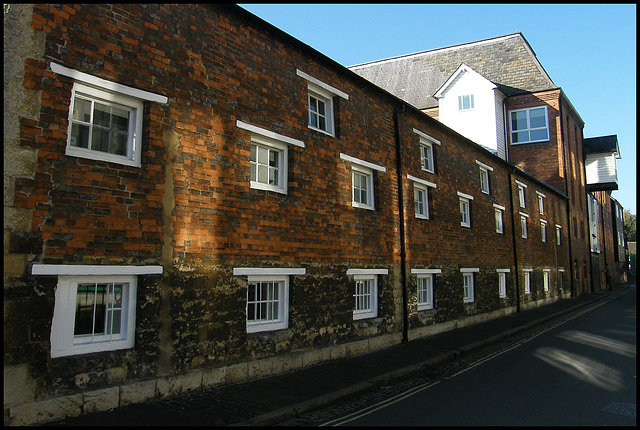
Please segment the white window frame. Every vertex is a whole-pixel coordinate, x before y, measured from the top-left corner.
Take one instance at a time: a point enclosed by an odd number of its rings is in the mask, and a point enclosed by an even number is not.
[[[415,133],[419,136],[419,145],[421,165],[421,169],[430,173],[435,173],[435,157],[433,145],[441,145],[440,141],[419,130],[414,128],[413,131]]]
[[[289,314],[289,276],[282,275],[278,276],[252,275],[247,277],[247,292],[245,312],[246,318],[246,329],[247,333],[252,333],[279,330],[288,328]],[[256,306],[262,302],[271,303],[275,302],[277,306],[277,315],[269,319],[259,320],[250,319],[250,304]],[[249,301],[249,296],[252,285],[260,285],[264,283],[277,285],[278,291],[278,297],[275,301],[270,297],[258,299],[257,294],[257,287],[255,300]]]
[[[531,294],[531,274],[533,270],[534,269],[523,269],[524,279],[524,293],[527,294]]]
[[[433,274],[422,274],[417,276],[417,307],[418,311],[425,310],[429,310],[434,308],[433,291],[433,280],[434,282]],[[422,299],[426,297],[423,301]]]
[[[521,208],[525,208],[526,206],[526,200],[525,191],[527,187],[527,185],[521,182],[516,180],[516,183],[518,187],[519,203],[519,204]]]
[[[507,282],[506,273],[510,273],[510,269],[497,269],[498,277],[498,287],[499,297],[502,298],[506,298],[507,296]]]
[[[504,225],[503,212],[504,214],[505,207],[495,204],[493,204],[493,205],[495,212],[496,229],[496,233],[500,234],[504,234]]]
[[[305,148],[305,142],[285,136],[260,127],[237,120],[235,125],[240,129],[251,132],[251,146],[257,146],[278,152],[280,166],[278,175],[279,185],[275,185],[249,179],[251,189],[256,189],[270,191],[287,195],[288,188],[289,145]],[[250,158],[250,170],[254,163]]]
[[[251,171],[255,171],[255,178],[250,180],[250,188],[271,191],[283,194],[287,194],[288,184],[288,146],[273,140],[270,140],[258,135],[252,134],[251,139],[251,153],[254,154],[254,146],[256,149],[256,155],[260,151],[268,150],[269,154],[273,153],[277,154],[278,165],[277,178],[277,183],[272,183],[270,174],[272,167],[268,164],[260,164],[258,160],[250,159],[250,167]],[[268,171],[267,183],[260,181],[258,177],[258,170],[266,167]]]
[[[357,320],[369,318],[377,317],[377,275],[354,275],[355,286],[355,290],[353,295],[354,299],[353,320]],[[368,292],[365,293],[358,289],[368,284]]]
[[[562,239],[561,241],[562,231],[562,226],[556,224],[556,243],[559,247],[561,245]]]
[[[62,66],[53,62],[49,65],[54,73],[74,79],[74,83],[71,96],[68,121],[66,155],[136,167],[141,167],[142,151],[142,132],[144,113],[143,101],[148,101],[162,103],[167,103],[168,97],[119,84]],[[94,101],[98,100],[110,105],[118,104],[127,108],[130,112],[127,148],[126,156],[75,146],[70,143],[72,138],[71,131],[74,123],[73,112],[77,97],[85,98]],[[91,114],[93,118],[93,108]]]
[[[544,290],[545,292],[549,292],[550,286],[550,269],[543,269],[543,282]]]
[[[429,219],[429,214],[428,191],[428,187],[422,186],[414,182],[414,201],[415,217],[423,219]]]
[[[546,197],[547,196],[537,191],[536,192],[538,198],[539,214],[544,215],[544,200]]]
[[[458,96],[458,111],[462,112],[467,111],[473,110],[474,108],[474,95],[472,94],[464,94],[466,95],[462,95]],[[467,102],[467,107],[465,107],[465,97]]]
[[[308,114],[308,128],[333,136],[335,136],[334,107],[333,98],[331,94],[322,90],[314,85],[309,84],[308,93],[308,105],[309,109]],[[320,104],[321,102],[324,106],[324,115],[320,113],[319,105],[317,110],[312,109],[312,105]],[[324,119],[325,127],[321,127],[321,119]],[[313,102],[314,99],[316,103]]]
[[[52,358],[106,351],[129,349],[134,347],[137,285],[137,275],[162,274],[163,266],[110,266],[88,265],[57,265],[36,264],[32,265],[32,276],[58,276],[58,283],[54,299],[54,310],[50,336]],[[121,333],[117,336],[94,338],[75,338],[74,333],[75,317],[77,294],[77,286],[81,283],[128,283],[128,290],[123,296],[123,301],[121,309]]]
[[[429,310],[434,308],[434,284],[435,280],[433,275],[441,273],[441,269],[412,269],[411,272],[412,274],[417,275],[417,311]],[[428,290],[427,293],[427,300],[426,302],[419,300],[421,299],[420,294],[421,289],[420,280],[427,278],[431,279],[426,286]]]
[[[434,173],[435,169],[434,168],[434,164],[433,147],[431,143],[426,142],[421,139],[421,141],[419,145],[420,151],[421,169],[430,173]]]
[[[478,164],[480,173],[480,186],[482,193],[486,194],[490,194],[490,185],[489,172],[493,172],[493,168],[490,166],[477,160],[476,159],[476,164]]]
[[[460,210],[461,222],[460,221],[461,226],[467,228],[471,228],[471,202],[474,198],[472,196],[459,192],[458,193]]]
[[[479,272],[479,268],[462,268],[460,270],[463,276],[463,303],[472,303],[475,301],[474,282],[474,275],[472,274]]]
[[[489,171],[481,167],[479,170],[480,172],[480,181],[481,189],[482,193],[486,194],[490,194],[489,181]]]
[[[542,242],[547,242],[547,231],[546,227],[547,225],[547,221],[543,220],[540,220],[541,226],[541,238]]]
[[[364,209],[375,210],[373,183],[373,171],[369,169],[357,165],[353,165],[351,169],[352,181],[352,206]],[[366,188],[362,189],[362,184],[357,184],[356,178],[364,179]],[[365,202],[361,201],[363,196],[362,192],[364,190]]]
[[[273,268],[251,267],[233,268],[233,276],[247,276],[247,292],[245,300],[245,320],[247,333],[253,333],[279,330],[288,328],[289,316],[289,296],[290,276],[306,274],[306,268]],[[262,283],[277,282],[279,290],[278,301],[278,317],[270,320],[262,321],[253,321],[249,320],[249,285],[253,283]]]
[[[544,106],[537,106],[528,108],[509,111],[509,123],[511,144],[514,145],[549,141],[549,129],[548,108],[545,104]],[[545,123],[544,127],[531,127],[530,112],[539,109],[544,109],[544,113]],[[526,112],[526,128],[514,130],[513,127],[513,115],[522,112]],[[514,142],[514,135],[518,133],[526,133],[530,137],[525,140]],[[547,133],[543,138],[531,139],[531,133],[540,131],[543,130]]]
[[[340,158],[351,163],[351,198],[353,207],[370,210],[375,210],[375,197],[373,171],[386,172],[386,168],[342,153],[340,153]],[[365,176],[367,188],[367,205],[355,200],[355,184],[354,180],[356,174]]]
[[[415,217],[421,219],[430,219],[429,208],[429,196],[428,187],[437,188],[435,183],[430,182],[413,176],[408,174],[406,178],[414,183],[414,203]],[[416,193],[423,193],[424,198],[423,203],[423,208],[422,212],[419,212],[418,203],[416,200]]]
[[[527,214],[523,214],[525,213],[520,212],[521,228],[521,236],[523,239],[527,239],[528,237],[527,218],[530,216]]]
[[[354,292],[353,296],[354,300],[353,315],[353,321],[358,320],[377,317],[378,315],[378,275],[388,275],[388,269],[350,269],[346,271],[348,276],[353,276],[354,282]],[[362,301],[358,301],[358,297],[365,297],[358,294],[358,284],[365,281],[370,283],[369,295],[367,294],[369,307],[363,308],[357,308],[364,303]]]
[[[67,137],[66,155],[139,167],[141,166],[141,146],[143,105],[141,101],[117,93],[109,92],[88,86],[76,81],[73,86],[69,115],[69,121]],[[97,127],[93,119],[95,111],[94,106],[95,102],[112,107],[118,107],[129,112],[129,121],[127,135],[126,154],[122,155],[106,152],[91,148],[92,131]],[[72,129],[79,124],[88,128],[89,141],[88,148],[73,145]],[[79,99],[89,101],[91,105],[90,120],[86,122],[74,118],[74,109]]]
[[[59,276],[55,296],[54,312],[51,330],[51,358],[59,357],[134,348],[137,282],[137,276],[129,275],[113,275],[111,276]],[[75,337],[74,332],[78,285],[85,283],[105,284],[120,283],[127,284],[122,296],[121,319],[120,323],[121,333],[114,335],[92,336]]]
[[[335,136],[335,110],[333,98],[337,96],[346,100],[350,99],[348,94],[326,83],[296,68],[296,75],[308,81],[307,109],[308,123],[309,128],[331,136]],[[325,109],[326,129],[312,125],[311,117],[313,113],[310,108],[311,100],[311,96],[325,103]]]

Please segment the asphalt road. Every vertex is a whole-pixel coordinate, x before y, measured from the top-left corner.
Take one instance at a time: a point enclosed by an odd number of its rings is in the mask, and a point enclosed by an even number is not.
[[[333,407],[331,412],[318,412],[311,416],[297,419],[288,425],[374,425],[477,426],[483,425],[580,426],[584,425],[635,426],[636,384],[636,288],[613,300],[601,303],[558,325],[549,326],[503,349],[491,352],[464,367],[430,378],[424,378],[395,389],[391,388],[374,396],[352,400]]]

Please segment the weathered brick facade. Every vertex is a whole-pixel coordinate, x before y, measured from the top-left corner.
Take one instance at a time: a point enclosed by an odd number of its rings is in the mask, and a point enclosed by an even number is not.
[[[25,49],[21,80],[13,81],[20,98],[31,100],[31,111],[21,108],[4,122],[20,131],[5,137],[5,157],[9,146],[36,159],[5,180],[5,210],[22,220],[5,224],[5,278],[5,423],[36,423],[218,384],[237,382],[384,347],[406,339],[448,329],[454,323],[468,323],[568,296],[571,285],[571,260],[583,254],[580,240],[569,229],[582,219],[570,220],[569,200],[583,192],[552,183],[528,159],[520,167],[510,164],[294,39],[238,8],[200,5],[63,5],[17,6],[5,14],[5,25],[30,37],[37,49]],[[161,267],[138,276],[135,309],[135,347],[51,358],[51,338],[58,279],[47,267]],[[144,101],[140,167],[67,155],[70,104],[75,80],[95,78],[165,97],[167,102]],[[293,273],[288,276],[288,324],[283,330],[247,332],[247,273],[256,268]],[[277,137],[286,143],[286,193],[251,188],[252,139],[255,133]],[[307,75],[349,97],[334,97],[335,135],[309,128]],[[354,319],[354,272],[377,275],[377,314],[371,318]],[[363,209],[352,205],[352,161],[371,167],[374,209]],[[434,274],[433,309],[417,309],[417,273],[427,270]],[[429,219],[414,216],[415,181],[428,183]],[[420,134],[434,138],[435,173],[421,169]],[[474,299],[464,303],[462,271],[473,268]],[[461,227],[460,193],[470,199],[471,226]],[[490,194],[480,192],[479,165],[489,166]],[[517,182],[526,184],[526,208],[519,208]],[[506,297],[498,296],[498,270],[506,274]],[[496,233],[495,207],[503,211],[503,233]],[[521,212],[528,216],[528,238],[520,237]],[[116,389],[119,400],[90,403],[97,396],[110,396]],[[532,274],[530,292],[524,293],[523,270]],[[536,192],[545,195],[545,213],[539,214]],[[548,225],[546,243],[540,237],[542,220]],[[556,243],[555,225],[561,226],[562,243]],[[60,67],[87,75],[55,73]],[[558,93],[549,93],[549,103],[560,102]],[[548,292],[542,276],[551,274]],[[11,14],[20,12],[27,17],[19,20]]]

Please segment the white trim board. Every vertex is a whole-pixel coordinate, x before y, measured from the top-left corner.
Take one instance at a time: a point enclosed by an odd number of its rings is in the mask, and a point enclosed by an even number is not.
[[[62,75],[84,83],[93,85],[98,87],[127,95],[140,99],[154,102],[167,103],[168,98],[165,96],[138,89],[109,81],[86,73],[77,71],[58,64],[51,61],[50,65],[51,69],[54,73]]]
[[[34,264],[32,267],[32,275],[46,275],[69,276],[102,276],[125,275],[140,275],[163,274],[163,266],[156,265],[142,266],[103,265],[69,265],[47,264]]]

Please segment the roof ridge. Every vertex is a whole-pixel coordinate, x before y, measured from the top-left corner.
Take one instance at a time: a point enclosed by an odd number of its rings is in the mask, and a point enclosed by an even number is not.
[[[414,53],[385,58],[348,66],[349,69],[353,69],[361,67],[404,59],[415,56],[419,56],[433,53],[437,51],[442,51],[457,48],[464,46],[493,42],[499,39],[504,39],[516,36],[520,36],[526,43],[526,40],[520,31],[508,34],[482,39],[476,41],[468,42],[436,48],[428,50],[420,51]]]

